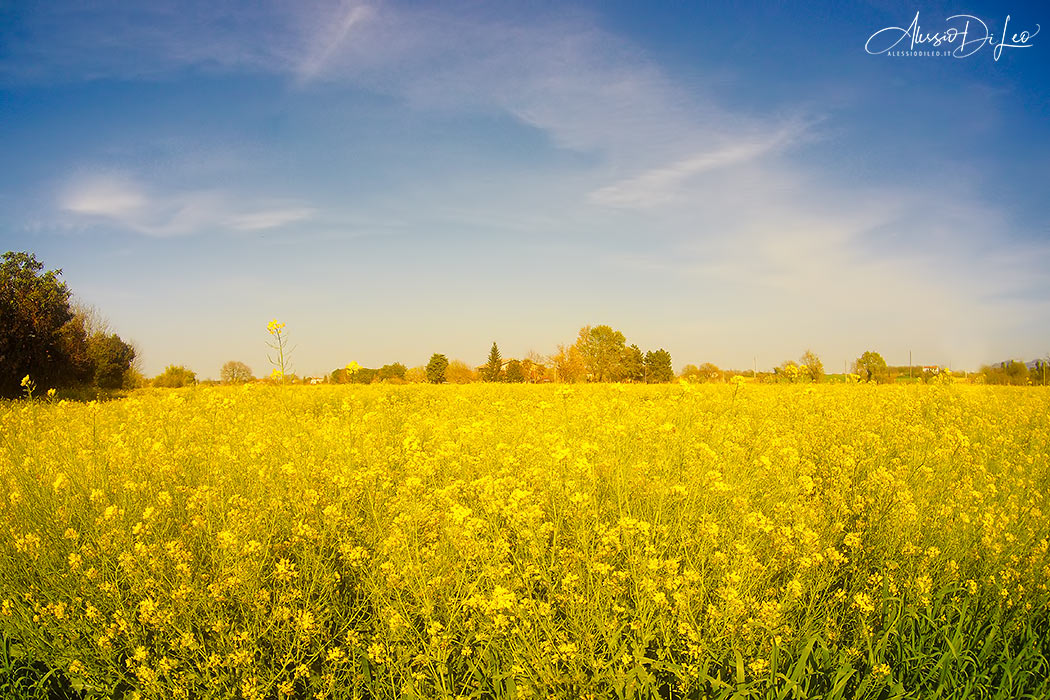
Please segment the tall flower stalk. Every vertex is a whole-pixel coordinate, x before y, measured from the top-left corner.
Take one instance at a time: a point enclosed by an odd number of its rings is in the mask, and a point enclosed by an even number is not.
[[[276,353],[275,357],[268,354],[268,359],[273,367],[271,375],[274,379],[284,383],[290,365],[288,361],[292,351],[288,347],[288,338],[284,332],[285,324],[274,319],[267,324],[267,329],[274,340],[266,344]]]

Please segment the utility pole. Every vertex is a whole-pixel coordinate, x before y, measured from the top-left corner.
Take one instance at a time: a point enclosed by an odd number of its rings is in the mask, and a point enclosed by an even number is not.
[[[913,351],[909,350],[909,381],[913,380],[912,379],[912,352]]]
[[[753,378],[757,380],[757,356],[753,356]]]

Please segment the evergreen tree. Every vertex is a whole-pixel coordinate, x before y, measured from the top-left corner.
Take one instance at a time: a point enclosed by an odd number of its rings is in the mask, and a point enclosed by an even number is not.
[[[502,367],[502,359],[501,354],[496,343],[493,342],[486,365],[482,369],[483,380],[490,382],[499,381]]]
[[[645,367],[644,356],[642,352],[635,343],[625,349],[622,365],[623,375],[624,380],[636,382],[640,382],[645,380]]]
[[[673,381],[674,375],[670,353],[663,349],[658,349],[660,350],[647,352],[645,356],[645,365],[646,381],[649,383],[663,383]]]
[[[446,382],[446,371],[449,365],[449,361],[444,354],[434,353],[426,367],[427,382],[438,384]]]

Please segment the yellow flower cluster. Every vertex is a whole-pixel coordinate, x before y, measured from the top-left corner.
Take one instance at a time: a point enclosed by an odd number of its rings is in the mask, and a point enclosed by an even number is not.
[[[954,385],[904,386],[685,385],[667,386],[379,386],[216,388],[141,391],[122,401],[97,404],[64,403],[0,404],[0,629],[35,659],[93,689],[131,685],[141,698],[511,697],[714,696],[724,688],[751,688],[758,698],[797,662],[806,673],[848,678],[851,690],[924,682],[916,675],[991,628],[1004,655],[1047,625],[1050,608],[1050,455],[1050,395],[1032,390]]]

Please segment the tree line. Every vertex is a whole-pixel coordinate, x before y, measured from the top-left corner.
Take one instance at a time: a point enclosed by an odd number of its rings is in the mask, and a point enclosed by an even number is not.
[[[808,348],[797,360],[786,360],[769,371],[723,369],[712,363],[686,364],[677,375],[673,372],[670,353],[662,349],[644,353],[635,345],[627,345],[622,333],[605,326],[584,326],[574,344],[557,346],[555,354],[544,356],[531,352],[521,360],[503,358],[497,343],[493,343],[486,362],[474,368],[459,360],[449,360],[445,354],[435,353],[426,366],[409,368],[399,362],[372,369],[358,366],[335,369],[326,380],[333,383],[415,383],[528,382],[532,383],[601,381],[659,383],[678,379],[693,383],[722,383],[739,376],[765,383],[818,383],[823,381],[886,383],[940,383],[963,380],[973,383],[1027,385],[1050,384],[1050,358],[1025,363],[1013,361],[982,367],[979,372],[960,372],[937,366],[890,366],[878,351],[867,350],[854,360],[846,373],[828,375],[818,354]]]
[[[60,279],[61,270],[46,271],[32,253],[8,251],[0,263],[0,397],[13,398],[25,392],[30,377],[34,386],[62,389],[119,390],[148,385],[174,388],[198,383],[195,373],[181,365],[170,365],[153,380],[146,380],[137,367],[135,346],[113,333],[96,310],[73,302],[72,293]],[[625,334],[605,324],[581,327],[574,342],[560,345],[546,357],[530,351],[524,358],[504,358],[496,342],[492,343],[486,362],[477,368],[437,352],[425,366],[410,368],[399,362],[368,369],[353,362],[330,373],[323,381],[334,383],[467,383],[474,382],[543,383],[607,382],[668,383],[676,378],[670,353],[662,348],[643,352],[637,344],[628,344]],[[711,363],[687,364],[677,378],[692,382],[722,382],[738,375],[771,382],[822,382],[827,378],[820,356],[807,349],[798,360],[787,360],[769,372],[724,370]],[[878,352],[868,350],[856,359],[845,379],[881,383],[900,381],[941,381],[952,374],[938,367],[889,366]],[[984,367],[969,380],[986,384],[1046,385],[1050,378],[1050,356],[1028,363],[1009,361]],[[268,326],[280,366],[265,381],[302,382],[286,365],[286,338],[282,333],[284,325],[274,320]],[[257,381],[247,364],[232,359],[221,366],[220,381],[226,385]]]
[[[1037,385],[1050,381],[1050,360],[1038,360],[1028,365],[1018,361],[1005,362],[967,374],[935,366],[891,366],[877,351],[866,351],[853,362],[846,374],[827,375],[820,356],[808,349],[796,360],[786,360],[769,371],[723,369],[712,363],[686,364],[677,375],[673,372],[670,353],[662,349],[643,353],[636,345],[627,345],[624,335],[608,326],[584,326],[573,344],[557,346],[555,354],[543,356],[531,351],[522,359],[505,359],[496,342],[491,345],[486,363],[473,367],[458,359],[450,360],[444,353],[434,353],[425,366],[409,367],[399,361],[376,368],[367,368],[353,362],[323,378],[302,378],[292,373],[278,377],[279,373],[257,380],[244,362],[230,361],[223,365],[219,382],[209,380],[204,383],[236,384],[252,381],[291,383],[316,382],[343,384],[467,383],[480,382],[532,383],[619,382],[664,383],[677,379],[693,383],[723,383],[739,376],[765,383],[817,383],[827,381],[886,383],[910,382],[941,383],[963,379],[971,383]],[[180,366],[170,366],[151,383],[155,386],[176,387],[197,383],[194,373]]]
[[[524,359],[504,358],[496,342],[492,343],[487,360],[482,366],[472,367],[460,360],[451,360],[443,353],[434,353],[425,366],[411,369],[400,363],[389,364],[377,369],[364,368],[356,365],[335,369],[328,380],[335,383],[412,382],[447,383],[494,382],[520,383],[573,382],[623,382],[660,383],[672,381],[675,377],[670,353],[663,348],[644,352],[635,344],[628,345],[624,334],[607,325],[581,327],[574,344],[559,345],[555,354],[545,357],[531,351]]]
[[[1016,360],[1005,361],[994,365],[988,365],[982,366],[978,374],[979,382],[987,384],[1020,386],[1027,385],[1034,385],[1045,386],[1050,385],[1050,354],[1046,357],[1037,359],[1029,363]]]
[[[714,383],[728,381],[736,375],[769,382],[820,382],[826,379],[822,360],[811,350],[806,350],[798,361],[787,360],[769,372],[757,372],[753,370],[724,370],[710,362],[699,365],[686,364],[680,373],[675,374],[670,353],[662,348],[644,352],[635,344],[628,345],[623,333],[607,325],[587,326],[580,329],[574,343],[558,345],[554,354],[545,357],[532,351],[523,359],[504,359],[497,343],[493,342],[486,363],[474,368],[459,360],[449,360],[445,354],[435,353],[425,367],[409,368],[400,363],[389,364],[375,370],[355,365],[334,370],[327,380],[334,383],[406,383],[419,382],[444,383],[498,382],[563,383],[592,382],[666,383],[678,379],[696,383]],[[886,364],[879,353],[868,351],[854,362],[852,377],[857,381],[883,382],[892,379]]]

